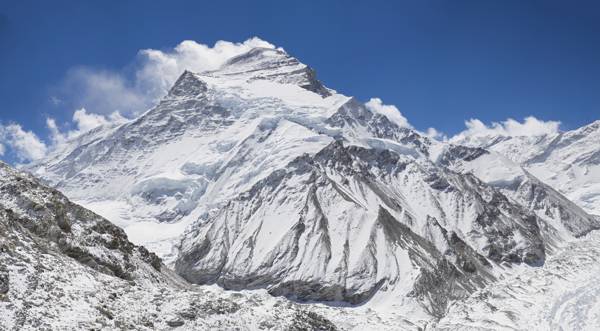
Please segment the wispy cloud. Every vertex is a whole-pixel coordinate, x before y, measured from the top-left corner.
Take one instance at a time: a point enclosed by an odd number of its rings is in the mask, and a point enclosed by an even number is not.
[[[0,141],[2,146],[0,149],[2,153],[0,153],[2,156],[6,152],[5,148],[8,147],[12,151],[19,162],[26,162],[39,159],[46,155],[47,146],[34,132],[25,130],[18,124],[13,123],[8,125],[0,125]]]
[[[426,130],[426,131],[421,134],[423,134],[428,137],[432,139],[441,140],[439,141],[444,141],[448,140],[448,138],[446,134],[437,130],[436,128],[431,127]]]
[[[387,117],[391,121],[401,127],[405,127],[412,128],[407,119],[402,114],[396,106],[392,105],[383,104],[382,100],[379,98],[372,98],[364,105],[373,112],[381,114]]]
[[[384,104],[380,98],[371,98],[366,104],[365,102],[366,107],[373,112],[381,114],[385,116],[400,127],[402,127],[414,129],[414,127],[410,124],[408,120],[400,111],[396,106],[389,104]],[[443,133],[431,127],[424,132],[419,132],[422,134],[430,138],[438,140],[447,140],[447,136]]]
[[[164,50],[150,49],[140,50],[127,70],[102,70],[83,66],[75,67],[67,72],[63,81],[49,100],[55,107],[69,107],[75,110],[70,121],[60,124],[53,118],[48,117],[46,122],[49,133],[47,143],[33,132],[25,130],[18,124],[0,125],[0,157],[9,153],[19,161],[23,162],[39,159],[49,151],[65,142],[99,126],[122,123],[153,106],[168,90],[184,70],[199,72],[217,69],[228,59],[257,47],[275,48],[275,46],[258,38],[252,38],[240,43],[218,41],[212,46],[188,40],[182,42],[173,48]],[[448,140],[456,142],[474,137],[483,137],[492,135],[513,136],[530,136],[557,133],[561,122],[540,120],[531,116],[521,122],[512,119],[487,125],[477,119],[471,119],[465,122],[466,129],[450,139],[443,133],[432,127],[421,133],[433,139]],[[384,115],[401,127],[414,128],[396,106],[384,103],[380,98],[372,98],[365,104],[370,110]]]
[[[472,119],[465,121],[466,129],[453,137],[450,140],[454,142],[460,142],[466,139],[483,138],[490,136],[538,136],[559,133],[560,121],[546,121],[538,119],[532,116],[528,116],[521,122],[510,118],[501,122],[493,122],[489,125],[484,124],[480,119]]]
[[[64,81],[61,85],[59,92],[60,96],[55,98],[60,100],[64,100],[63,104],[76,108],[85,108],[94,113],[105,114],[109,114],[117,111],[124,114],[133,115],[151,105],[150,100],[140,91],[134,86],[135,82],[128,80],[126,76],[118,72],[102,70],[96,70],[84,67],[79,67],[69,70]]]
[[[55,147],[59,146],[65,142],[100,126],[123,124],[128,120],[118,112],[114,112],[107,116],[99,114],[88,113],[85,108],[74,111],[71,122],[64,125],[71,128],[61,130],[55,119],[48,117],[46,120],[47,127],[50,132],[51,147]]]
[[[200,72],[218,69],[224,62],[233,57],[244,53],[256,47],[275,48],[275,46],[259,38],[255,37],[240,43],[235,43],[224,41],[218,41],[212,47],[189,40],[184,41],[171,50],[164,51],[152,49],[141,50],[138,55],[139,70],[135,72],[135,84],[137,88],[154,101],[164,95],[180,75],[186,70],[194,72]]]
[[[115,125],[124,123],[128,120],[116,112],[108,116],[89,113],[84,109],[80,109],[74,112],[74,113],[71,121],[62,125],[62,130],[54,118],[47,118],[46,122],[50,135],[47,143],[32,131],[26,130],[19,124],[15,123],[11,123],[7,125],[0,124],[0,156],[4,156],[9,153],[19,162],[25,163],[43,158],[50,151],[60,146],[69,140],[100,126],[107,125]]]
[[[127,69],[117,70],[98,69],[85,66],[74,67],[69,70],[62,81],[52,92],[49,101],[55,107],[75,109],[70,122],[59,124],[53,117],[48,117],[46,122],[49,133],[47,143],[33,132],[24,130],[20,124],[0,125],[0,156],[10,153],[20,162],[26,162],[42,158],[47,152],[73,138],[101,125],[121,123],[148,109],[158,102],[181,74],[186,70],[197,72],[218,69],[227,59],[246,52],[255,47],[276,48],[272,44],[255,37],[240,43],[220,41],[211,46],[188,40],[182,42],[175,47],[167,50],[146,49],[140,50]]]
[[[165,50],[147,49],[140,50],[130,66],[134,70],[103,70],[82,66],[73,68],[69,70],[63,82],[51,99],[54,104],[57,99],[61,105],[69,105],[74,108],[85,108],[89,113],[104,114],[110,114],[116,111],[126,116],[134,116],[148,109],[158,102],[166,93],[179,76],[186,70],[197,72],[217,69],[229,58],[246,52],[255,47],[261,47],[274,48],[274,45],[255,37],[240,43],[235,43],[224,41],[218,41],[212,47],[207,45],[188,40],[182,42],[172,49]]]

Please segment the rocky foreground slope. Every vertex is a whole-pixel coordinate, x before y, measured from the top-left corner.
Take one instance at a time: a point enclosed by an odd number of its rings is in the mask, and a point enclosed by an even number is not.
[[[141,246],[137,246],[128,241],[124,231],[101,217],[71,202],[57,191],[41,185],[33,178],[17,171],[0,162],[0,330],[79,330],[83,329],[106,330],[124,329],[143,330],[160,330],[178,327],[185,329],[220,329],[306,330],[310,329],[335,330],[334,324],[319,314],[283,299],[272,298],[265,293],[228,293],[216,288],[192,287],[163,265],[158,257]]]

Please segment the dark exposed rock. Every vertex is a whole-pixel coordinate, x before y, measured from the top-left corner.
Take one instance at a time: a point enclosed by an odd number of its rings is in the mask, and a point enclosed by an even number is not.
[[[5,301],[3,300],[7,299],[7,295],[9,291],[9,275],[8,271],[5,266],[1,265],[0,266],[0,301]]]
[[[331,95],[330,91],[317,79],[316,73],[314,69],[307,67],[305,70],[308,83],[309,84],[301,85],[301,87],[307,90],[317,93],[323,97],[327,97]]]
[[[138,250],[139,254],[140,253],[142,260],[143,260],[151,265],[155,270],[160,271],[161,269],[162,264],[162,260],[154,253],[149,251],[144,247],[139,245]]]
[[[457,256],[457,265],[464,271],[469,273],[473,273],[477,271],[482,271],[483,267],[490,267],[490,264],[487,259],[479,254],[475,251],[469,246],[453,231],[448,241],[454,252]]]
[[[476,159],[485,154],[489,154],[489,152],[482,148],[470,147],[459,145],[454,145],[450,144],[446,150],[441,154],[437,162],[442,165],[448,166],[457,161],[471,161]]]
[[[457,299],[466,297],[471,292],[460,287],[459,284],[469,284],[461,279],[462,275],[454,266],[446,260],[442,260],[433,268],[423,270],[415,283],[414,288],[408,295],[413,296],[423,300],[427,300],[431,303],[428,307],[431,309],[430,313],[434,316],[441,317],[445,315],[448,304]]]
[[[69,222],[61,205],[59,204],[57,205],[56,206],[56,223],[60,229],[64,232],[69,233],[71,232],[71,226]]]
[[[197,245],[194,246],[191,251],[181,255],[177,260],[175,266],[175,271],[191,283],[204,284],[213,282],[218,278],[222,265],[220,265],[214,270],[206,270],[201,273],[194,273],[193,268],[196,262],[204,258],[208,252],[211,246],[211,242],[208,238]]]
[[[173,327],[179,327],[184,325],[186,323],[183,320],[179,319],[172,319],[166,322],[168,326]]]
[[[153,266],[156,270],[160,270],[161,262],[157,256],[140,246],[134,253],[135,246],[130,242],[122,229],[90,211],[69,201],[59,192],[53,189],[45,187],[26,175],[13,172],[14,181],[7,181],[0,187],[0,191],[8,194],[19,203],[25,205],[24,213],[18,213],[11,209],[4,209],[0,211],[0,217],[7,218],[7,224],[15,231],[21,231],[25,229],[33,235],[54,243],[62,253],[74,259],[80,263],[100,272],[127,280],[133,280],[132,272],[135,268],[130,262],[131,254],[139,254],[142,260]],[[119,251],[118,255],[90,253],[100,248]],[[75,223],[82,229],[82,233],[75,234],[72,229]],[[7,166],[0,163],[3,171],[10,171]],[[37,203],[40,200],[46,200],[44,204]],[[39,195],[37,199],[31,198]]]
[[[214,300],[204,302],[196,306],[196,310],[205,314],[213,315],[231,314],[237,312],[241,308],[239,304],[227,300],[220,299]]]
[[[320,331],[334,331],[338,330],[334,324],[330,321],[322,316],[314,312],[301,310],[296,313],[292,321],[287,330],[292,331],[305,331],[309,330]]]
[[[117,249],[121,251],[127,255],[132,253],[134,246],[131,242],[129,242],[124,230],[116,226],[108,221],[104,219],[99,219],[92,227],[91,229],[99,234],[109,234],[112,240],[108,241],[103,241],[104,246],[110,249]]]
[[[168,96],[174,97],[183,96],[196,96],[207,91],[207,87],[206,84],[194,76],[194,74],[186,70],[178,79],[170,90]]]
[[[376,284],[366,291],[354,291],[337,284],[325,284],[319,281],[310,282],[308,281],[296,280],[298,281],[282,282],[269,289],[269,293],[275,296],[283,296],[303,302],[312,301],[344,301],[353,304],[359,304],[369,299],[379,288],[381,284]]]
[[[113,320],[114,318],[114,316],[106,306],[98,306],[97,308],[100,313],[110,320]]]

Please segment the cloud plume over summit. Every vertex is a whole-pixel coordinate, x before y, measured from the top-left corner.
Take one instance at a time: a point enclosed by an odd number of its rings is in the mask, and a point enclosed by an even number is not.
[[[101,70],[89,67],[81,66],[73,68],[67,73],[66,77],[53,100],[60,100],[75,109],[84,108],[91,113],[110,114],[116,111],[126,116],[134,116],[150,108],[164,95],[183,71],[188,70],[195,72],[199,72],[218,69],[227,59],[246,52],[255,47],[275,48],[275,46],[259,38],[255,37],[240,43],[224,41],[218,41],[212,46],[189,40],[185,40],[173,48],[164,50],[150,49],[144,49],[139,51],[131,66],[135,70]]]

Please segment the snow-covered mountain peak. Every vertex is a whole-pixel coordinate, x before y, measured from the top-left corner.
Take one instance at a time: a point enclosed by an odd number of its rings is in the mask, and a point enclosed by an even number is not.
[[[584,149],[587,150],[597,148],[596,144],[588,144],[600,138],[600,119],[587,125],[581,127],[577,129],[570,131],[564,132],[556,143],[557,146],[563,147],[571,145],[578,146],[580,150]]]
[[[256,47],[245,53],[237,56],[236,56],[226,61],[222,67],[248,67],[263,68],[271,66],[278,63],[284,63],[285,61],[293,58],[286,53],[283,49],[278,49],[262,47]]]
[[[191,71],[185,70],[182,74],[177,80],[169,91],[167,96],[164,98],[167,99],[177,97],[192,97],[197,96],[202,93],[206,92],[207,88],[206,83],[201,80],[193,73]]]
[[[597,131],[600,130],[600,120],[596,120],[587,125],[584,126],[580,129],[583,129],[589,132],[593,131]]]
[[[220,77],[229,80],[242,80],[248,82],[259,80],[266,80],[283,84],[291,84],[299,86],[305,89],[318,94],[322,97],[329,97],[333,92],[324,86],[321,82],[317,80],[315,71],[281,49],[277,49],[257,47],[243,54],[234,57],[225,62],[218,70],[200,73],[204,76]]]

